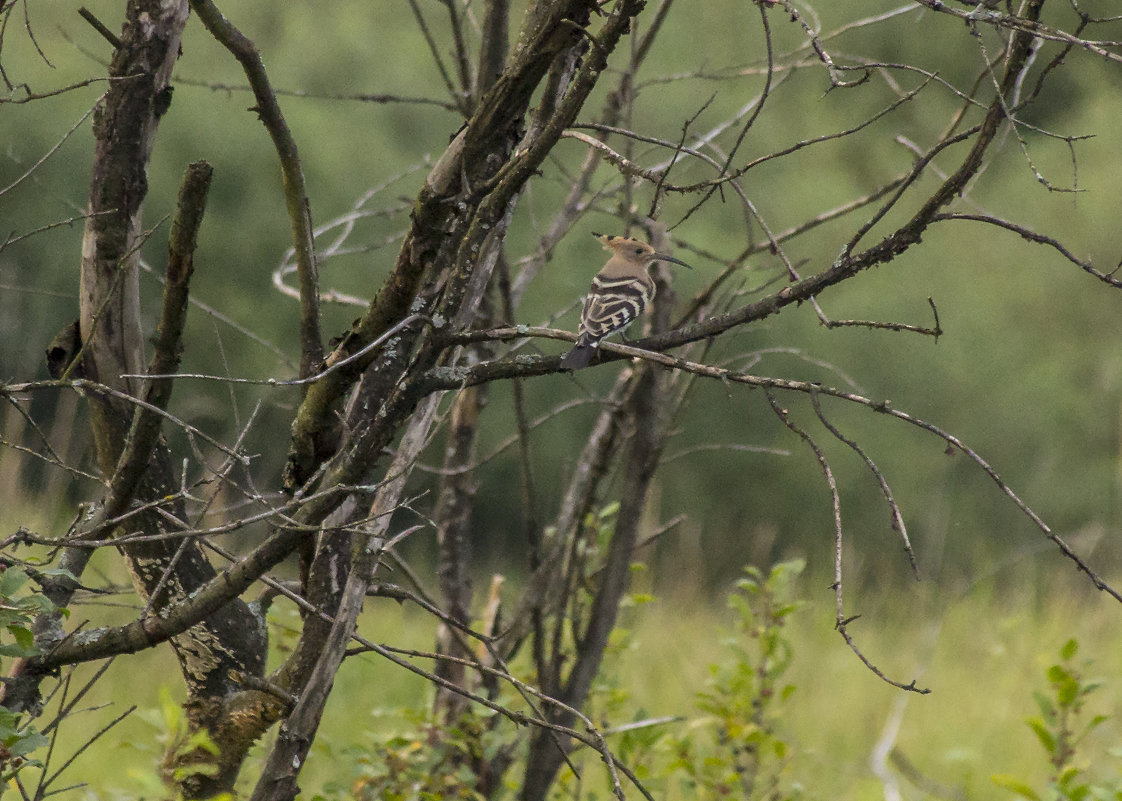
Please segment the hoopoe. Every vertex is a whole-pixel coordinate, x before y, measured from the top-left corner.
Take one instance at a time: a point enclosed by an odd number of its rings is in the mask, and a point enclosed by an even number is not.
[[[656,260],[673,262],[689,268],[688,264],[670,256],[658,253],[650,245],[634,239],[593,233],[613,255],[594,278],[582,312],[576,344],[563,359],[560,365],[562,369],[573,370],[587,366],[601,339],[612,333],[623,330],[645,311],[655,294],[656,284],[648,271],[649,266]]]

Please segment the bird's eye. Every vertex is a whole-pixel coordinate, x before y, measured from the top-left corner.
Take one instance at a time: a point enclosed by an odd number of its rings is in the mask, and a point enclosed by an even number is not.
[[[633,252],[637,255],[643,254],[643,250],[640,248],[635,248]]]

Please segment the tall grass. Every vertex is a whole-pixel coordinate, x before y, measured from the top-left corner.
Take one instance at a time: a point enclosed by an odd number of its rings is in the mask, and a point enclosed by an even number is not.
[[[859,801],[888,798],[1010,799],[1013,795],[991,782],[992,774],[1014,775],[1030,785],[1043,786],[1052,768],[1025,720],[1038,713],[1032,694],[1047,689],[1043,674],[1067,639],[1078,638],[1085,677],[1100,677],[1105,683],[1088,703],[1108,715],[1122,703],[1122,651],[1117,646],[1122,610],[1090,590],[1051,557],[957,589],[934,582],[917,584],[907,592],[854,592],[853,611],[864,614],[850,629],[868,658],[891,677],[932,689],[928,695],[905,693],[884,683],[863,666],[833,630],[833,596],[822,576],[802,576],[796,592],[805,605],[791,616],[784,632],[794,655],[783,680],[795,689],[783,703],[775,733],[790,747],[782,776],[806,798]],[[708,666],[730,658],[726,640],[735,636],[736,613],[720,600],[679,594],[663,597],[640,596],[626,614],[601,682],[597,724],[609,728],[638,719],[680,717],[659,729],[669,742],[701,724],[697,695],[712,677]],[[92,694],[109,705],[63,727],[57,752],[64,757],[92,731],[133,703],[141,708],[104,739],[74,763],[68,780],[88,782],[88,798],[136,798],[153,792],[161,736],[166,736],[167,720],[161,712],[160,688],[180,692],[173,662],[164,653],[143,662],[121,660]],[[326,787],[343,790],[354,780],[362,753],[395,732],[409,735],[431,700],[431,688],[422,680],[372,655],[354,656],[341,671],[318,740],[301,778],[307,799]],[[389,602],[371,602],[363,633],[378,641],[428,650],[432,640],[433,621],[414,609]],[[1122,734],[1116,719],[1100,725],[1080,748],[1091,780],[1116,777],[1118,765],[1104,758]],[[608,789],[598,755],[578,753],[575,762],[583,772],[580,798],[605,798]],[[652,778],[659,799],[689,798],[680,780]],[[273,612],[275,644],[283,647],[283,627],[295,613],[280,606]]]

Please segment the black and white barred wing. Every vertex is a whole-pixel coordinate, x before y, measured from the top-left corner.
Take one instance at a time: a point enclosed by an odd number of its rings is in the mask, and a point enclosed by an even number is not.
[[[642,314],[652,299],[653,291],[641,281],[631,278],[612,279],[597,277],[593,282],[581,317],[578,344],[589,345],[614,332],[623,330]]]

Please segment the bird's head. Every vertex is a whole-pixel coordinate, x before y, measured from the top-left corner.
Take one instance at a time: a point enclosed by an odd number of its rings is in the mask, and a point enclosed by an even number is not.
[[[633,238],[594,233],[593,235],[600,240],[606,250],[631,263],[644,267],[651,262],[657,260],[673,262],[692,269],[691,265],[670,256],[656,252],[652,246]]]

